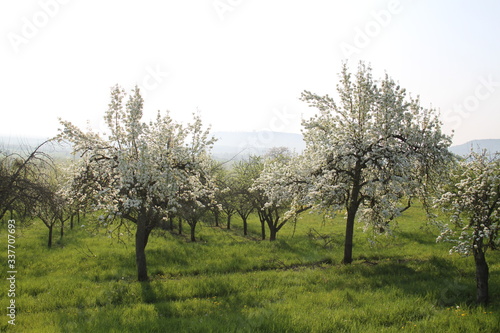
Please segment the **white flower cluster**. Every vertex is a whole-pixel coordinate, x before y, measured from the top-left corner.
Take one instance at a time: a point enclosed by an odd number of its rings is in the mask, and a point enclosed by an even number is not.
[[[489,248],[496,249],[500,244],[498,237],[500,220],[500,200],[499,196],[500,186],[500,154],[496,153],[493,157],[489,157],[485,154],[472,153],[468,158],[462,161],[452,170],[451,183],[445,185],[444,192],[436,202],[436,207],[442,207],[444,213],[448,214],[452,227],[439,221],[435,224],[442,230],[436,241],[446,241],[456,243],[449,252],[470,255],[476,252],[484,252]]]
[[[79,166],[75,169],[71,182],[71,191],[80,201],[97,209],[135,221],[141,216],[147,217],[148,223],[154,224],[179,208],[180,201],[187,200],[203,205],[198,198],[210,196],[215,190],[206,161],[208,157],[206,152],[212,145],[215,139],[210,139],[208,129],[203,129],[200,117],[194,116],[194,121],[186,126],[176,123],[168,114],[164,115],[158,114],[156,120],[147,124],[141,122],[142,114],[143,100],[137,87],[124,105],[124,100],[127,95],[123,89],[117,86],[112,89],[111,100],[105,119],[110,132],[106,137],[90,131],[85,133],[69,122],[61,121],[64,128],[60,134],[60,138],[71,142],[76,153],[80,154]]]
[[[428,110],[421,107],[418,99],[412,99],[391,79],[387,77],[380,81],[374,81],[371,76],[371,69],[361,64],[354,79],[344,66],[338,90],[340,99],[337,104],[330,96],[319,96],[307,91],[302,94],[302,100],[319,110],[317,115],[303,122],[306,151],[301,155],[292,157],[290,161],[270,163],[265,168],[254,188],[265,192],[268,198],[267,206],[292,203],[291,213],[298,207],[311,206],[333,215],[340,210],[345,210],[372,227],[389,230],[388,223],[399,215],[404,208],[402,201],[422,194],[430,179],[435,179],[438,172],[442,172],[444,163],[451,157],[447,149],[451,142],[449,138],[441,133],[439,120],[435,110]]]

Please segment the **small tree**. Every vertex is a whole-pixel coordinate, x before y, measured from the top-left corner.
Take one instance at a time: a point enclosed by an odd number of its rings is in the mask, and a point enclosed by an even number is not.
[[[72,143],[75,152],[81,155],[81,167],[79,173],[75,176],[84,194],[91,197],[95,208],[106,211],[110,217],[117,216],[136,224],[135,246],[136,250],[136,261],[139,281],[148,280],[145,250],[151,231],[177,209],[180,189],[185,193],[190,189],[195,192],[203,188],[203,177],[208,174],[204,169],[207,156],[206,152],[215,140],[208,138],[208,129],[204,131],[200,117],[194,117],[194,121],[186,126],[176,123],[167,115],[158,114],[156,119],[148,124],[141,122],[143,111],[143,100],[137,86],[124,106],[123,101],[127,95],[121,87],[115,85],[111,92],[111,100],[105,119],[110,133],[102,136],[91,131],[84,132],[69,122],[61,121],[63,128],[59,137]],[[189,198],[197,198],[199,193],[190,193]]]
[[[213,211],[221,211],[225,214],[226,218],[226,223],[227,229],[231,229],[231,217],[237,213],[238,199],[236,195],[235,188],[235,180],[233,174],[219,165],[216,170],[216,179],[218,186],[220,189],[217,194],[217,201],[220,205],[215,208],[218,208]]]
[[[235,202],[235,208],[243,223],[243,229],[244,235],[248,235],[248,218],[255,208],[255,206],[252,200],[252,196],[249,190],[259,173],[253,171],[252,164],[248,161],[239,161],[232,167],[231,173],[233,176],[233,191]]]
[[[311,205],[303,204],[304,200],[305,186],[305,174],[311,170],[300,170],[305,164],[300,162],[302,156],[294,156],[287,148],[279,147],[271,150],[266,154],[265,165],[259,177],[254,183],[252,190],[259,205],[257,209],[260,218],[265,221],[269,228],[270,232],[270,241],[275,240],[277,234],[282,228],[287,223],[291,220],[295,220],[298,214],[311,208]]]
[[[452,170],[451,181],[445,188],[443,194],[437,202],[450,216],[449,223],[439,223],[442,232],[437,241],[447,241],[455,243],[449,253],[458,253],[465,256],[473,255],[475,261],[477,294],[476,299],[478,304],[487,304],[489,299],[488,284],[489,270],[486,258],[487,249],[496,250],[500,245],[499,233],[500,225],[500,154],[496,153],[493,158],[488,158],[487,153],[480,154],[472,152],[470,156],[459,163],[457,167]]]
[[[26,154],[2,151],[0,151],[0,220],[9,211],[17,210],[18,213],[23,212],[28,216],[32,213],[30,210],[37,202],[41,185],[47,181],[47,171],[54,166],[52,158],[46,153],[42,151],[42,147],[46,146],[49,141],[46,141],[39,145],[32,151]]]
[[[39,193],[40,197],[35,206],[33,206],[36,217],[38,217],[48,229],[48,240],[47,245],[50,249],[53,244],[53,228],[59,223],[61,230],[61,239],[63,236],[63,231],[64,223],[69,217],[67,213],[67,203],[63,196],[58,192],[57,185],[53,184],[47,184],[44,186],[39,188]]]
[[[218,189],[215,184],[215,180],[211,178],[213,173],[207,173],[199,174],[188,177],[187,181],[181,184],[177,193],[176,214],[187,222],[190,227],[190,235],[192,243],[196,241],[195,231],[198,224],[208,213],[213,207],[220,210],[220,206],[216,202],[216,194],[218,193]],[[207,158],[200,162],[206,165],[200,170],[208,171],[212,171],[210,160]]]
[[[303,131],[306,147],[301,163],[307,163],[307,168],[311,170],[310,176],[305,178],[308,185],[305,205],[313,205],[334,214],[340,210],[345,210],[347,215],[345,233],[344,256],[342,262],[348,264],[352,262],[354,223],[360,214],[366,222],[378,227],[401,213],[401,199],[419,195],[444,169],[443,167],[450,155],[447,149],[451,142],[450,138],[442,133],[436,110],[421,107],[418,99],[407,97],[406,91],[387,76],[379,81],[374,81],[369,67],[360,62],[357,74],[353,77],[349,72],[347,66],[343,66],[338,87],[338,103],[328,95],[320,96],[307,91],[302,92],[302,100],[320,111],[317,115],[303,122]]]
[[[264,193],[251,189],[255,182],[259,177],[264,167],[263,158],[260,156],[252,155],[248,157],[248,159],[237,162],[233,168],[233,172],[235,172],[236,176],[235,184],[238,198],[238,205],[237,212],[243,220],[244,230],[247,230],[247,219],[252,210],[256,210],[259,214],[259,218],[261,225],[261,236],[262,240],[266,239],[266,223],[259,211],[265,203],[265,198],[261,196]],[[251,210],[249,206],[253,207]]]

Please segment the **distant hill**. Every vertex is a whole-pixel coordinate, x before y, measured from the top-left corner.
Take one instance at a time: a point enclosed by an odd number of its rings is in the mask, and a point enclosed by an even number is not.
[[[0,151],[6,154],[19,154],[24,156],[28,155],[36,148],[47,140],[47,138],[40,138],[33,137],[21,138],[2,136],[0,136]],[[59,158],[63,159],[71,157],[71,147],[68,145],[63,145],[53,142],[51,143],[47,143],[41,147],[39,151],[49,154],[54,158]]]
[[[464,156],[468,155],[471,151],[471,149],[477,152],[481,152],[482,150],[486,150],[491,153],[500,152],[500,139],[484,139],[482,140],[473,140],[463,144],[450,147],[451,152],[457,155]]]
[[[274,132],[257,131],[255,132],[216,132],[212,134],[218,139],[212,152],[215,157],[229,158],[239,153],[240,155],[247,156],[251,154],[263,154],[271,148],[284,146],[297,153],[301,153],[305,148],[305,143],[301,134]],[[462,156],[468,155],[472,149],[479,152],[485,149],[491,153],[500,152],[500,139],[486,139],[482,140],[475,140],[459,145],[451,146],[449,150],[453,153]]]
[[[252,155],[262,155],[274,147],[288,147],[292,152],[301,153],[305,148],[305,143],[301,134],[265,131],[256,131],[252,132],[215,132],[211,134],[218,139],[212,150],[212,154],[216,159],[225,160],[233,159],[237,160]],[[16,139],[0,136],[0,150],[9,153],[27,153],[46,140],[41,138]],[[486,139],[484,140],[474,140],[463,144],[450,147],[450,151],[455,154],[462,156],[468,155],[472,149],[475,151],[481,151],[485,149],[490,152],[500,152],[500,139]],[[68,146],[62,146],[55,144],[50,144],[41,149],[43,151],[49,153],[55,157],[65,158],[70,157],[71,148]]]
[[[274,147],[288,147],[292,152],[300,153],[306,148],[301,134],[265,131],[256,131],[254,132],[214,132],[213,135],[217,140],[212,151],[213,156],[218,159],[230,159],[237,156],[236,159],[243,158],[249,155],[259,155],[264,154],[270,149]]]
[[[211,134],[218,139],[211,152],[214,158],[221,160],[237,160],[248,157],[250,155],[260,155],[264,154],[270,149],[274,147],[288,147],[292,152],[301,153],[306,146],[300,134],[264,131],[255,131],[253,132],[215,132]],[[47,139],[40,138],[13,138],[0,136],[0,151],[8,153],[18,153],[25,154],[32,151],[32,150]],[[71,157],[71,147],[54,144],[50,144],[40,149],[56,157],[67,158]]]

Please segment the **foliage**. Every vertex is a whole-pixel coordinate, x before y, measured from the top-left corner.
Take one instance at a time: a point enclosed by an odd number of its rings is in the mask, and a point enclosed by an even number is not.
[[[42,197],[44,188],[43,184],[47,182],[49,176],[47,172],[54,167],[53,159],[49,155],[40,149],[49,142],[45,141],[30,152],[26,154],[16,153],[11,153],[4,151],[0,151],[0,220],[9,211],[14,211],[26,218],[33,216],[32,207],[38,203]]]
[[[496,153],[491,159],[485,153],[481,154],[472,152],[470,156],[459,163],[451,172],[450,183],[445,186],[444,193],[436,202],[436,206],[441,206],[450,218],[450,223],[437,222],[442,232],[437,240],[451,242],[455,244],[451,249],[449,253],[458,253],[465,256],[472,255],[474,256],[476,266],[477,302],[483,304],[488,303],[488,286],[489,270],[485,255],[488,249],[497,249],[500,244],[500,240],[498,236],[500,227],[500,154]]]
[[[208,151],[214,140],[208,138],[208,130],[204,130],[201,119],[195,116],[193,122],[185,126],[177,123],[168,115],[158,114],[156,120],[147,124],[141,122],[143,114],[143,100],[137,86],[124,106],[123,102],[127,95],[121,87],[115,85],[111,92],[111,100],[105,119],[110,133],[105,137],[91,131],[84,132],[66,120],[61,122],[63,128],[58,138],[72,142],[74,151],[81,156],[80,168],[75,178],[74,188],[82,196],[88,197],[94,204],[94,208],[106,211],[108,219],[123,218],[136,224],[136,256],[139,280],[147,279],[144,249],[147,244],[150,233],[160,222],[181,209],[186,209],[186,203],[193,209],[192,204],[201,207],[212,201],[215,188],[207,170]]]
[[[370,68],[361,63],[354,80],[345,65],[341,74],[341,82],[338,88],[340,101],[338,105],[327,95],[322,97],[306,91],[302,94],[302,99],[319,110],[319,114],[303,123],[306,145],[306,155],[313,163],[312,199],[318,200],[323,207],[333,212],[340,210],[359,206],[362,219],[375,225],[399,214],[400,198],[417,196],[423,185],[428,185],[429,176],[436,172],[443,172],[443,163],[449,156],[447,149],[451,142],[449,137],[442,134],[438,117],[435,110],[421,107],[418,99],[408,98],[406,91],[386,75],[381,81],[373,81]]]
[[[250,189],[254,182],[259,176],[261,172],[261,167],[260,158],[256,156],[250,156],[248,160],[242,160],[233,165],[231,171],[233,182],[233,192],[235,200],[235,208],[237,213],[242,220],[243,221],[244,235],[247,235],[248,229],[247,221],[249,216],[256,208]]]
[[[306,149],[303,155],[290,162],[285,170],[279,165],[267,171],[267,192],[285,197],[294,196],[291,213],[298,207],[312,206],[333,215],[339,211],[347,211],[344,264],[352,262],[352,239],[354,222],[357,218],[379,229],[387,227],[389,221],[402,213],[401,200],[421,195],[444,170],[450,155],[447,149],[451,142],[450,138],[443,134],[435,110],[422,108],[418,99],[412,98],[387,75],[379,81],[373,80],[370,67],[360,63],[357,74],[353,77],[346,65],[343,66],[338,87],[338,102],[328,95],[322,96],[306,91],[302,92],[302,100],[318,110],[318,114],[308,120],[303,121],[303,131]],[[273,202],[278,202],[280,198],[274,198]]]
[[[48,238],[48,248],[52,247],[53,229],[58,223],[61,229],[61,237],[63,236],[64,224],[70,217],[72,213],[71,201],[61,185],[65,176],[67,176],[59,166],[56,165],[52,168],[45,171],[47,177],[42,183],[39,178],[38,185],[38,198],[32,207],[34,215],[40,219],[48,229],[49,233]]]
[[[500,225],[500,153],[495,154],[491,159],[485,154],[472,153],[469,157],[461,161],[452,171],[450,183],[444,187],[442,196],[436,202],[436,207],[441,207],[450,216],[449,223],[438,223],[442,233],[436,240],[450,242],[456,244],[450,249],[450,253],[456,253],[466,256],[471,255],[474,249],[482,249],[486,251],[490,249],[497,249],[500,245],[499,233]]]
[[[218,165],[214,167],[216,182],[220,191],[217,192],[216,200],[220,205],[218,208],[218,214],[221,210],[226,216],[227,228],[230,229],[231,227],[231,220],[232,216],[236,214],[239,201],[237,185],[234,173],[231,172],[232,170],[225,169],[222,165]],[[217,218],[219,217],[217,214]]]
[[[288,177],[292,176],[290,170],[294,162],[292,153],[286,147],[279,147],[272,150],[266,154],[260,176],[256,179],[250,190],[253,196],[257,211],[261,220],[267,224],[270,232],[270,241],[275,240],[277,234],[287,222],[296,218],[297,214],[309,208],[310,207],[297,207],[297,192],[289,186],[281,186],[280,191],[274,186],[277,182],[281,185],[284,182],[290,183]]]

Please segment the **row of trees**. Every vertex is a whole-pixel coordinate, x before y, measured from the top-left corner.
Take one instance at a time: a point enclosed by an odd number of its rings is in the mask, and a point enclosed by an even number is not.
[[[203,128],[201,119],[195,115],[192,123],[184,126],[175,122],[168,114],[163,116],[159,113],[156,119],[148,124],[142,123],[143,100],[137,87],[129,96],[126,104],[127,93],[117,85],[112,90],[109,108],[105,116],[109,131],[108,135],[100,135],[90,131],[84,132],[69,122],[61,121],[63,128],[57,139],[70,142],[80,159],[72,172],[73,176],[63,190],[65,197],[82,210],[88,208],[105,212],[102,223],[124,219],[135,224],[136,261],[139,281],[148,280],[145,250],[151,231],[176,217],[186,222],[190,226],[191,240],[195,242],[195,229],[199,222],[212,213],[217,224],[222,212],[227,218],[227,225],[229,229],[232,215],[238,214],[244,222],[244,232],[247,233],[247,220],[252,211],[257,212],[262,224],[262,239],[266,238],[266,225],[270,230],[270,240],[275,240],[277,233],[286,222],[280,214],[287,209],[284,205],[271,205],[265,191],[251,187],[264,169],[265,162],[290,159],[290,153],[285,149],[277,149],[265,157],[252,157],[247,161],[239,162],[229,171],[211,159],[209,151],[214,141],[209,135],[209,129]]]
[[[218,225],[223,214],[230,229],[232,215],[241,216],[245,235],[249,215],[255,211],[261,223],[263,240],[269,230],[269,240],[274,240],[283,226],[306,210],[317,210],[327,215],[346,214],[343,264],[353,262],[353,244],[354,224],[356,219],[381,232],[389,229],[392,221],[419,199],[442,230],[440,240],[458,241],[455,252],[474,255],[477,270],[478,302],[487,303],[488,269],[484,255],[486,250],[498,247],[499,193],[499,159],[476,155],[460,163],[447,151],[452,139],[441,132],[441,126],[436,110],[423,108],[417,98],[413,98],[387,75],[379,81],[372,79],[371,68],[360,62],[357,73],[351,74],[345,64],[342,69],[336,99],[304,91],[300,99],[319,110],[317,115],[303,122],[303,133],[307,148],[300,156],[281,148],[271,150],[266,156],[249,158],[226,169],[211,159],[209,152],[214,140],[196,115],[188,125],[177,124],[169,115],[158,114],[155,120],[148,123],[142,122],[143,100],[137,87],[129,96],[119,85],[112,88],[110,105],[105,115],[109,133],[103,134],[81,130],[68,121],[61,121],[62,129],[57,139],[70,142],[79,158],[67,174],[67,180],[52,181],[44,197],[52,204],[40,200],[39,216],[50,229],[54,220],[62,223],[75,212],[97,210],[104,212],[102,223],[127,220],[135,225],[135,252],[139,281],[148,280],[145,248],[152,230],[177,217],[189,223],[193,242],[197,224],[210,214]],[[445,207],[444,216],[451,216],[451,224],[434,215],[438,207]],[[9,200],[2,197],[2,207],[13,207]],[[61,207],[66,207],[66,212],[61,213]]]

